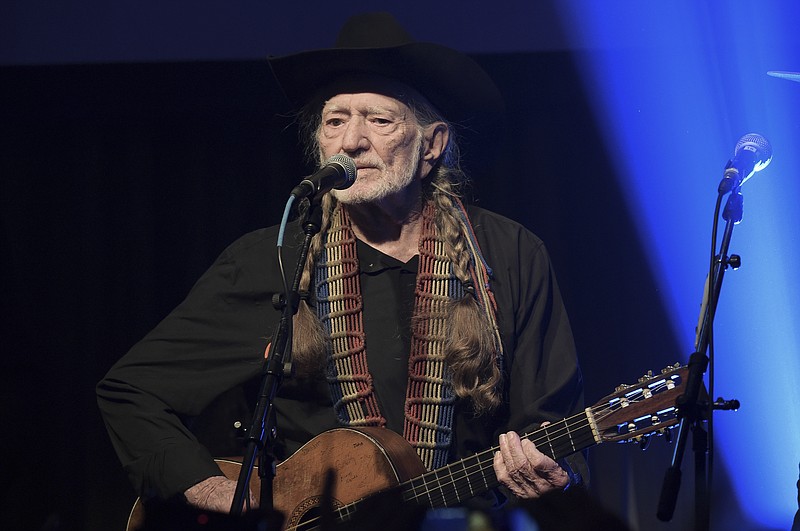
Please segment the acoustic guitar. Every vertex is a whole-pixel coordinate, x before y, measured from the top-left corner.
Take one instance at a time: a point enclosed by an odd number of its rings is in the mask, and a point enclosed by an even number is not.
[[[449,507],[486,492],[499,485],[493,469],[493,456],[499,445],[433,471],[426,471],[413,448],[398,433],[382,428],[339,428],[319,434],[278,466],[274,482],[274,509],[284,516],[283,531],[320,528],[320,518],[330,518],[336,522],[348,522],[381,494],[399,502],[425,508]],[[607,442],[642,442],[651,435],[668,433],[678,422],[675,400],[683,393],[683,385],[688,369],[677,364],[656,375],[648,373],[635,384],[618,386],[614,392],[580,413],[520,436],[532,441],[541,452],[557,460],[595,445]],[[145,516],[141,500],[137,500],[130,514],[127,531],[142,529]],[[222,471],[230,479],[238,479],[240,464],[231,460],[216,460]],[[252,492],[259,492],[259,479],[254,472],[250,485]]]

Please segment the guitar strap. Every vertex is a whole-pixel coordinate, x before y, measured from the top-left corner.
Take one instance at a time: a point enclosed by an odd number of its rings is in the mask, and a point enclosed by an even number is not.
[[[434,204],[428,203],[423,211],[423,224],[419,247],[420,260],[416,283],[407,392],[405,403],[404,437],[415,449],[427,469],[432,470],[446,465],[452,440],[452,428],[455,399],[450,370],[445,362],[444,348],[447,335],[447,304],[464,296],[466,288],[453,272],[453,266],[445,250],[445,242],[437,235]],[[368,367],[362,316],[363,306],[361,295],[356,241],[346,210],[338,204],[334,210],[321,255],[317,261],[314,273],[318,317],[330,339],[327,346],[327,376],[335,412],[340,423],[347,426],[385,426],[386,422],[380,411]],[[488,316],[495,331],[498,363],[502,363],[502,346],[496,324],[496,306],[488,284],[490,272],[483,259],[460,201],[457,206],[471,256],[470,275],[476,298]]]

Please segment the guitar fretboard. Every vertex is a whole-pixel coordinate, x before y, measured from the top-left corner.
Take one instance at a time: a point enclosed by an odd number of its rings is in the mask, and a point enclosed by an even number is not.
[[[431,508],[452,506],[490,490],[499,484],[493,469],[493,455],[500,447],[497,446],[423,475],[401,484],[403,500]],[[589,413],[585,411],[578,415],[553,423],[522,436],[534,442],[538,450],[556,461],[598,443],[599,439],[593,429]]]

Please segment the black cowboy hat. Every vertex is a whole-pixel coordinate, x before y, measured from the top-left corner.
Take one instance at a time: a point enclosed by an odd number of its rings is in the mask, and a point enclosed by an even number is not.
[[[390,13],[369,13],[352,17],[342,27],[334,48],[309,51],[268,59],[277,80],[291,104],[299,109],[319,94],[320,88],[344,79],[366,75],[373,75],[397,80],[415,89],[429,100],[442,114],[445,119],[457,126],[473,131],[498,126],[504,113],[503,99],[497,87],[488,75],[473,59],[462,53],[438,44],[415,41]]]

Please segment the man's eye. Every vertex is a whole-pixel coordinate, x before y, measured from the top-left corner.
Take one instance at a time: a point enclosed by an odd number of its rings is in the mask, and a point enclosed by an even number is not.
[[[372,122],[378,125],[388,125],[392,123],[393,122],[389,119],[377,117],[373,118],[372,117]]]
[[[343,124],[344,122],[342,119],[338,118],[332,118],[327,120],[326,119],[325,125],[330,126],[337,127]]]

